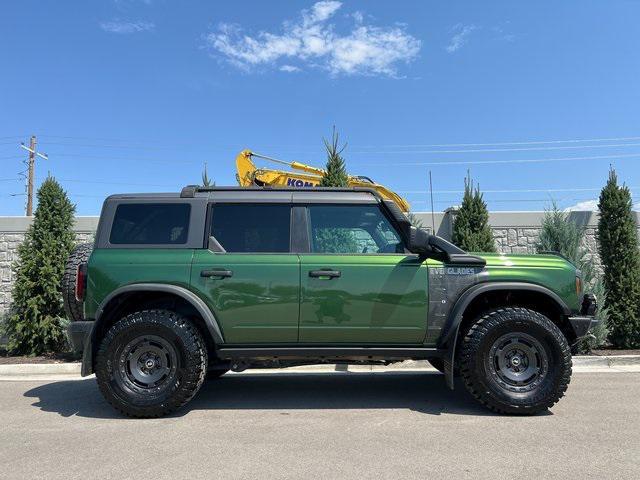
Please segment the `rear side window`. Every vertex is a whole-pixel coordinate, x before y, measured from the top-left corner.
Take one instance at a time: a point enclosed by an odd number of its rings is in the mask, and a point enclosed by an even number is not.
[[[212,223],[210,232],[227,252],[246,253],[285,253],[290,251],[290,222],[291,208],[289,204],[215,204],[213,208]]]
[[[110,235],[110,244],[183,244],[187,243],[190,211],[190,204],[172,204],[168,203],[150,204],[137,203],[135,204],[121,204],[117,206]]]

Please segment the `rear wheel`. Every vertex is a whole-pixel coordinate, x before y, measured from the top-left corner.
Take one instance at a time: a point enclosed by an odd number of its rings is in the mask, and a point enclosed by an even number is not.
[[[100,390],[109,403],[126,415],[137,417],[158,417],[169,413],[183,406],[198,392],[205,378],[207,362],[207,352],[204,340],[194,325],[182,316],[168,310],[148,310],[130,314],[119,321],[109,330],[101,343],[96,362],[96,376]]]
[[[469,330],[463,338],[460,356],[461,372],[466,388],[483,404],[495,412],[514,414],[534,414],[550,408],[564,395],[570,380],[572,363],[569,345],[558,327],[543,314],[524,308],[505,308],[490,312],[480,318]]]

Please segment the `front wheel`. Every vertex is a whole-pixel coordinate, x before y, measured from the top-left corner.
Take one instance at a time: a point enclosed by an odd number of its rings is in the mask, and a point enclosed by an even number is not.
[[[460,356],[461,373],[466,387],[470,393],[491,410],[501,413],[529,415],[541,412],[551,407],[564,395],[570,380],[572,365],[570,348],[561,331],[550,319],[536,311],[523,308],[501,308],[485,314],[474,323],[463,338]]]
[[[97,355],[95,372],[100,390],[109,403],[124,414],[135,417],[158,417],[169,413],[183,406],[198,392],[205,378],[207,363],[207,351],[205,343],[197,328],[186,318],[169,310],[146,310],[127,315],[110,328],[102,341]]]

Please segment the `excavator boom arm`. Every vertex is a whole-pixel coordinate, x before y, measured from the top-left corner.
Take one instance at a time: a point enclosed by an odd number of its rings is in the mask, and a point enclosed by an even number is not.
[[[287,162],[256,154],[248,150],[243,150],[236,158],[237,173],[236,177],[240,186],[248,187],[253,186],[285,186],[301,188],[318,186],[325,171],[319,168],[296,162]],[[348,176],[349,186],[370,188],[376,191],[384,198],[394,201],[403,212],[408,212],[410,207],[408,202],[399,195],[386,187],[359,176]],[[252,160],[253,156],[284,164],[297,171],[287,171],[272,169],[258,168]]]

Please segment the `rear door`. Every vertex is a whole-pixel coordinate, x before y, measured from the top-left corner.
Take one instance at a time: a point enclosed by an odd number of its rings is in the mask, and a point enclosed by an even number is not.
[[[210,206],[209,248],[195,251],[191,277],[191,286],[209,305],[218,319],[226,344],[295,343],[298,339],[300,272],[298,255],[290,253],[291,203],[258,204],[254,203],[215,203]]]
[[[371,344],[379,343],[418,344],[424,340],[427,326],[428,290],[427,267],[416,255],[406,254],[401,236],[377,204],[332,205],[328,204],[307,205],[307,217],[310,252],[301,254],[301,282],[300,343],[338,343]]]

